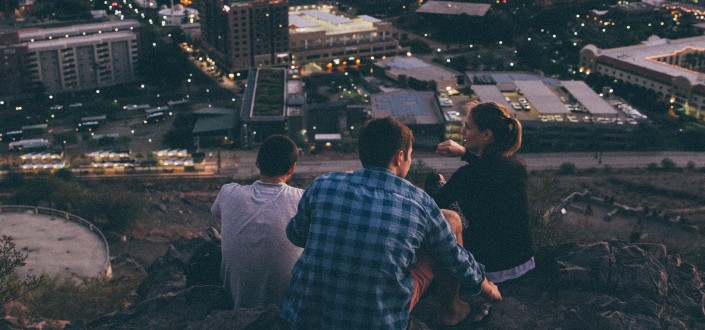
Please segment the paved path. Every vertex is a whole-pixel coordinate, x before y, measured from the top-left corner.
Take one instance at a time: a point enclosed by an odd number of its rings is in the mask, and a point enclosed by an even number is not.
[[[91,277],[104,276],[107,257],[106,247],[103,241],[87,228],[76,223],[62,218],[39,214],[29,211],[20,213],[8,212],[0,213],[0,234],[12,236],[18,252],[27,254],[26,265],[18,269],[18,273],[22,276],[30,273],[37,275],[44,273],[52,275],[58,274]]]
[[[679,167],[685,167],[690,161],[694,162],[697,168],[705,167],[705,152],[606,152],[598,154],[591,152],[583,153],[544,153],[520,154],[525,160],[529,170],[558,169],[560,165],[567,162],[572,163],[579,169],[587,169],[591,168],[602,169],[606,167],[617,168],[645,168],[655,162],[660,168],[663,158],[669,158]],[[303,156],[297,164],[296,173],[312,175],[335,171],[342,171],[355,170],[361,167],[360,161],[353,157],[344,157],[347,159],[318,159],[308,156]],[[223,156],[221,174],[232,175],[237,179],[248,179],[258,176],[258,171],[254,165],[255,160],[253,151],[242,152],[235,151],[237,160],[231,160],[232,156]],[[429,153],[419,153],[413,153],[413,161],[422,160],[428,166],[440,172],[452,172],[464,164],[460,159],[442,157]]]

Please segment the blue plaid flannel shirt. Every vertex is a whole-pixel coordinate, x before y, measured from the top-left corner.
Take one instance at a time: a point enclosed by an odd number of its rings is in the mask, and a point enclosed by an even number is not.
[[[423,247],[439,264],[461,279],[461,287],[471,294],[476,294],[484,277],[484,266],[478,264],[470,254],[456,243],[455,237],[436,204],[425,192],[385,168],[361,169],[353,173],[329,173],[314,180],[300,201],[297,214],[289,223],[286,229],[287,237],[296,245],[305,249],[292,270],[292,279],[281,311],[292,329],[407,329],[413,284],[409,268],[416,260],[418,251]]]

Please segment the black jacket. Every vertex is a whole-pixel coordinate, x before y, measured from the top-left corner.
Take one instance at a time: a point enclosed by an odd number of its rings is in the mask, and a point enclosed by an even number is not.
[[[434,197],[439,207],[446,208],[457,201],[470,226],[463,234],[465,248],[474,255],[477,261],[485,265],[487,272],[494,272],[509,269],[527,262],[533,256],[532,247],[532,240],[529,232],[527,190],[528,179],[525,162],[516,156],[505,157],[496,155],[488,155],[481,158],[467,151],[462,159],[469,163],[458,169]]]

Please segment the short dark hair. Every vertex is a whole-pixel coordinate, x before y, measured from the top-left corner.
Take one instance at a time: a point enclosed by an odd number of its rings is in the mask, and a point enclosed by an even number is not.
[[[358,139],[358,150],[360,160],[364,168],[377,167],[387,167],[398,150],[402,150],[406,157],[413,143],[413,133],[408,127],[391,117],[385,117],[368,121],[361,130]]]
[[[298,158],[298,148],[294,142],[289,137],[282,135],[272,135],[265,140],[258,151],[257,160],[261,175],[272,177],[280,176],[286,173],[296,162]]]

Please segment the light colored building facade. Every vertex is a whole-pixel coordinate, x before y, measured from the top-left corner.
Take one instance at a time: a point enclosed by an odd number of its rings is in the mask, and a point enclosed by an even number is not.
[[[369,16],[348,17],[336,11],[334,6],[326,5],[308,5],[289,8],[289,45],[292,55],[292,64],[299,65],[312,62],[319,63],[326,63],[337,60],[342,61],[356,61],[363,58],[380,58],[384,56],[392,56],[409,50],[403,49],[399,45],[396,31],[390,22],[385,22]]]
[[[46,93],[57,93],[87,90],[127,83],[134,80],[138,59],[138,31],[141,24],[135,20],[126,20],[122,21],[110,21],[55,28],[29,29],[17,31],[19,44],[26,49],[26,69],[33,85],[42,84]]]
[[[201,37],[206,53],[225,71],[234,72],[247,70],[254,67],[278,66],[288,64],[289,58],[287,0],[259,0],[244,2],[232,2],[220,0],[205,0],[200,2]]]
[[[608,49],[601,49],[593,45],[587,45],[580,52],[580,71],[588,74],[597,73],[654,91],[662,98],[671,102],[683,105],[687,114],[701,120],[705,120],[705,36],[671,40],[653,36],[646,41],[638,45]]]

